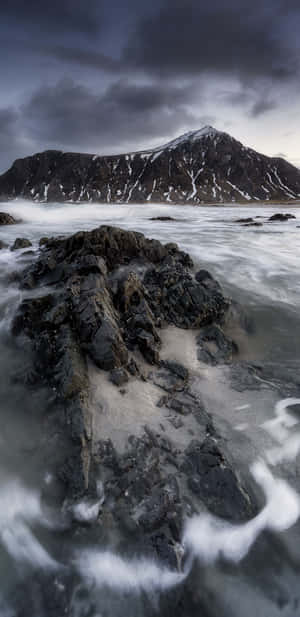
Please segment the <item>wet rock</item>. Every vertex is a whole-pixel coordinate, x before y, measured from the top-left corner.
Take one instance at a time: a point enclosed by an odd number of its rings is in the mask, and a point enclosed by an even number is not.
[[[189,372],[181,363],[159,359],[161,327],[169,323],[185,328],[203,327],[202,346],[209,341],[209,336],[215,340],[216,350],[210,361],[227,361],[233,351],[233,343],[227,339],[215,323],[223,320],[229,305],[219,285],[207,271],[201,270],[194,276],[191,270],[192,260],[174,244],[163,245],[140,234],[104,226],[91,232],[80,232],[68,238],[45,239],[38,259],[26,269],[22,278],[24,286],[33,290],[33,296],[24,299],[13,322],[13,334],[28,338],[34,358],[34,386],[38,379],[55,393],[55,404],[61,411],[59,420],[65,443],[56,472],[69,500],[93,494],[99,474],[103,475],[108,499],[103,505],[99,523],[109,520],[114,527],[132,535],[139,541],[147,535],[151,544],[168,559],[175,555],[173,545],[180,535],[183,516],[191,513],[191,504],[204,499],[213,504],[214,477],[209,476],[210,487],[207,494],[194,489],[197,483],[195,470],[184,472],[183,462],[190,458],[169,437],[162,422],[155,431],[150,420],[141,436],[131,435],[121,454],[111,440],[95,443],[93,410],[88,373],[89,364],[109,372],[109,379],[119,387],[127,383],[129,375],[150,380],[160,388],[165,399],[158,402],[172,426],[189,434],[185,425],[191,415],[195,434],[202,439],[216,434],[211,417],[207,414],[200,397],[192,391]],[[140,365],[141,353],[146,362],[154,365],[148,377],[143,377],[147,370]],[[45,285],[52,290],[45,295],[41,293]],[[225,482],[222,475],[223,485],[230,488],[230,481]]]
[[[259,375],[260,369],[251,365],[239,363],[240,364],[233,365],[231,372],[231,384],[234,389],[239,392],[242,392],[246,390],[260,390],[264,385],[262,380]]]
[[[170,323],[182,328],[195,328],[220,318],[226,311],[228,304],[221,291],[217,286],[209,287],[206,281],[198,282],[187,270],[182,263],[174,260],[171,257],[160,266],[147,271],[143,281],[148,293],[149,301],[150,306],[155,317],[159,317],[163,322]]]
[[[249,218],[243,218],[237,219],[233,222],[238,223],[245,224],[254,223],[254,221],[252,217],[247,217]]]
[[[1,240],[0,241],[0,250],[3,249],[8,248],[8,244]]]
[[[249,496],[245,490],[243,489],[237,476],[214,440],[207,438],[204,442],[192,441],[185,452],[185,457],[182,468],[188,477],[188,485],[191,491],[201,498],[210,512],[220,517],[235,521],[239,521],[247,519],[253,516],[254,510]]]
[[[196,339],[198,347],[197,356],[200,361],[214,366],[218,364],[230,363],[238,350],[236,343],[224,335],[222,329],[216,325],[213,325],[202,328],[200,333]]]
[[[175,518],[178,513],[176,511],[176,506],[179,505],[179,487],[175,476],[169,476],[166,481],[162,489],[158,488],[154,489],[151,495],[141,503],[141,508],[142,512],[139,516],[138,521],[139,524],[146,532],[153,531],[161,527],[168,519]]]
[[[134,359],[132,358],[131,358],[127,366],[127,369],[129,373],[133,376],[136,376],[140,375],[140,371],[138,366]]]
[[[157,221],[174,221],[179,220],[169,216],[156,216],[158,217],[153,217],[148,220]]]
[[[198,414],[204,409],[202,404],[197,398],[193,396],[188,392],[181,392],[183,393],[178,393],[174,396],[169,399],[166,406],[175,411],[181,415]]]
[[[209,272],[203,269],[198,271],[195,275],[195,279],[200,283],[207,289],[218,291],[222,290],[219,284],[212,276]]]
[[[110,374],[109,378],[112,383],[118,387],[128,383],[128,379],[129,380],[127,371],[123,368],[118,368],[120,369],[114,369]]]
[[[255,227],[259,227],[263,226],[263,223],[256,221],[255,221],[248,223],[244,224],[244,227],[254,226]]]
[[[31,241],[26,238],[16,238],[16,239],[10,250],[13,251],[25,248],[31,247],[32,245]]]
[[[39,242],[39,246],[41,247],[46,245],[49,240],[49,238],[47,237],[43,237],[41,238],[40,238]]]
[[[187,383],[188,375],[188,370],[184,367],[177,363],[165,361],[166,362],[161,362],[159,370],[150,373],[149,377],[153,383],[161,388],[166,391],[171,393],[185,389]]]
[[[16,219],[11,215],[7,213],[3,212],[0,212],[0,225],[10,225],[19,223],[20,221]]]
[[[288,213],[277,213],[269,217],[268,221],[272,222],[275,221],[284,222],[290,219],[296,219],[296,216],[293,215]]]

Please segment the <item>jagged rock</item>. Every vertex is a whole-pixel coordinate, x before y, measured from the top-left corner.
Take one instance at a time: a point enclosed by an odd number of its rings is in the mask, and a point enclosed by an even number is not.
[[[204,442],[192,441],[185,452],[185,457],[182,468],[188,476],[188,485],[191,491],[200,497],[211,512],[216,515],[229,520],[244,520],[250,518],[255,513],[249,496],[242,487],[237,476],[213,439],[207,438]]]
[[[174,362],[165,361],[160,363],[160,367],[159,370],[150,373],[149,378],[158,386],[167,392],[171,393],[184,390],[187,384],[188,374],[188,370],[184,367],[179,364]]]
[[[288,213],[277,213],[269,217],[268,221],[275,221],[284,222],[290,219],[296,219],[296,216],[293,215]]]
[[[149,298],[149,303],[154,315],[158,316],[168,323],[172,323],[177,326],[183,328],[198,328],[201,324],[210,323],[221,316],[227,310],[228,304],[223,295],[215,285],[213,291],[208,284],[204,281],[199,282],[189,273],[184,265],[171,257],[158,267],[147,271],[144,278],[144,284],[147,290]]]
[[[232,361],[233,356],[238,350],[236,343],[224,335],[224,334],[220,327],[216,325],[212,325],[202,328],[200,333],[196,339],[198,347],[197,357],[201,361],[212,365],[216,365],[222,363],[228,363]]]
[[[111,372],[109,377],[111,382],[117,386],[121,386],[127,383],[128,383],[128,375],[127,371],[123,368],[118,368],[120,369],[115,369]]]
[[[3,212],[0,212],[0,225],[10,225],[19,223],[20,221],[16,219],[11,215],[7,213]]]
[[[218,284],[205,269],[193,276],[191,259],[174,244],[163,245],[140,234],[105,226],[89,232],[80,232],[70,237],[45,240],[37,260],[26,269],[22,278],[23,287],[33,289],[33,297],[25,297],[11,326],[15,335],[24,337],[33,354],[33,382],[48,386],[55,395],[54,405],[59,411],[59,423],[65,439],[56,472],[67,498],[75,500],[96,495],[96,478],[103,477],[108,498],[93,524],[102,526],[104,534],[116,529],[120,535],[131,536],[136,542],[176,567],[177,559],[174,545],[180,540],[183,519],[196,511],[201,501],[212,511],[222,513],[229,518],[246,516],[246,498],[242,499],[240,486],[234,473],[222,454],[223,446],[199,395],[193,392],[189,371],[181,363],[159,359],[161,328],[170,323],[183,328],[216,328],[220,345],[219,354],[229,354],[229,343],[215,323],[223,320],[229,305]],[[94,432],[96,414],[105,410],[105,400],[93,401],[88,370],[97,371],[97,367],[108,372],[108,378],[118,386],[125,385],[130,375],[153,382],[144,385],[155,392],[155,383],[165,397],[160,402],[172,439],[161,422],[156,429],[149,417],[149,424],[128,438],[122,451],[110,440],[99,441]],[[191,435],[198,435],[197,449],[184,447],[192,440]],[[184,445],[173,436],[183,430]],[[146,362],[155,364],[147,378]],[[216,439],[213,454],[208,437]],[[138,379],[131,379],[135,386],[139,386]],[[46,284],[48,293],[40,295]],[[191,420],[192,428],[183,426]],[[209,465],[213,456],[214,469]]]
[[[13,251],[25,248],[31,247],[32,245],[31,241],[25,238],[16,238],[16,239],[10,250]]]

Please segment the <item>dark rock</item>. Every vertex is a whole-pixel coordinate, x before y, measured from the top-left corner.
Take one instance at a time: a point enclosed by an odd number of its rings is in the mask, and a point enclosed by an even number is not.
[[[158,386],[164,390],[171,393],[185,389],[187,383],[188,373],[187,369],[178,364],[174,362],[161,362],[160,368],[157,371],[150,373],[149,378]]]
[[[169,323],[185,328],[202,326],[205,333],[220,342],[215,359],[228,358],[233,349],[233,343],[227,340],[214,322],[223,320],[229,305],[216,281],[205,271],[199,271],[195,278],[191,272],[192,260],[174,245],[164,246],[139,234],[105,226],[90,232],[80,232],[68,238],[47,239],[36,260],[24,272],[22,285],[33,290],[33,296],[23,300],[13,321],[13,333],[24,338],[33,355],[33,368],[28,387],[48,386],[54,394],[62,443],[56,473],[64,495],[71,500],[95,495],[97,478],[104,478],[106,499],[99,520],[104,536],[117,529],[119,537],[128,539],[128,533],[137,543],[144,542],[169,564],[176,561],[175,543],[179,541],[184,518],[194,512],[201,500],[214,511],[238,518],[243,506],[236,477],[230,466],[222,457],[223,446],[218,441],[214,453],[214,473],[210,469],[211,453],[206,451],[206,439],[208,435],[219,438],[199,396],[193,392],[189,371],[178,362],[159,359],[160,339],[159,333],[162,326]],[[155,364],[148,378],[160,387],[164,398],[159,401],[166,421],[158,423],[158,429],[146,425],[141,436],[131,435],[120,453],[110,440],[96,443],[93,431],[95,407],[91,397],[88,367],[92,362],[98,367],[109,372],[109,379],[119,387],[127,383],[129,375],[145,379],[139,365],[140,353],[147,362]],[[184,424],[184,440],[192,429],[200,441],[200,454],[195,454],[192,446],[184,451],[171,440],[165,427],[168,421],[180,432]],[[40,295],[45,285],[53,291]],[[198,488],[200,475],[204,481]],[[226,500],[232,500],[231,510]],[[187,426],[191,415],[192,426]]]
[[[140,373],[139,368],[137,364],[133,358],[131,358],[127,366],[127,369],[129,373],[133,376],[138,376]]]
[[[217,285],[211,285],[211,281],[205,281],[199,282],[188,272],[183,264],[171,258],[157,268],[148,270],[145,275],[143,283],[147,291],[149,304],[155,317],[160,317],[165,323],[172,323],[177,326],[183,328],[196,328],[207,323],[210,323],[224,314],[228,306],[228,303]]]
[[[192,413],[196,414],[201,413],[204,409],[201,401],[200,401],[188,392],[184,391],[185,392],[178,393],[170,398],[167,403],[167,406],[181,415],[188,415]]]
[[[249,218],[243,218],[237,219],[233,222],[237,223],[240,223],[245,224],[254,223],[254,221],[252,217],[247,217]]]
[[[8,244],[1,240],[0,241],[0,250],[3,249],[8,248]]]
[[[13,251],[25,248],[31,247],[32,245],[31,241],[25,238],[16,238],[16,239],[10,250]]]
[[[115,369],[111,372],[109,377],[111,382],[115,385],[117,386],[121,386],[127,383],[128,383],[128,375],[127,371],[123,368],[118,368],[120,369]]]
[[[174,221],[179,220],[169,216],[156,216],[158,217],[153,217],[148,220],[157,221]]]
[[[252,222],[244,224],[244,227],[254,226],[257,227],[263,226],[263,223],[255,221]]]
[[[275,221],[284,222],[290,219],[296,219],[296,216],[293,215],[288,213],[277,213],[269,217],[268,221]]]
[[[175,476],[168,476],[162,490],[158,488],[153,490],[150,496],[142,502],[142,511],[139,517],[138,522],[146,532],[153,531],[161,527],[168,519],[168,515],[176,517],[176,509],[173,515],[174,508],[179,504],[179,487]]]
[[[0,225],[10,225],[19,223],[20,221],[16,219],[11,215],[7,213],[3,212],[0,212]]]
[[[231,382],[232,386],[236,391],[241,392],[248,390],[259,390],[263,387],[263,382],[260,377],[258,368],[247,364],[240,364],[233,365],[231,372]]]
[[[232,360],[234,355],[238,350],[236,343],[224,335],[222,329],[216,325],[203,327],[196,340],[198,347],[197,357],[201,361],[212,365],[216,365],[222,363],[230,363]]]
[[[209,510],[217,516],[227,519],[237,521],[248,519],[255,513],[249,496],[245,490],[241,485],[237,476],[214,440],[208,438],[202,443],[193,440],[185,452],[185,459],[182,468],[184,472],[188,475],[188,485],[191,491],[201,498]]]

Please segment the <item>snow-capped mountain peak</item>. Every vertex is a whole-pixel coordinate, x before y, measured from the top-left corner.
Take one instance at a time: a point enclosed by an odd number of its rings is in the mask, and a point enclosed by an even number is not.
[[[187,142],[195,142],[204,138],[210,137],[214,138],[225,134],[211,126],[207,125],[198,130],[191,131],[187,132],[165,144],[156,148],[155,148],[150,151],[156,152],[167,149],[171,150],[176,148],[181,145]]]

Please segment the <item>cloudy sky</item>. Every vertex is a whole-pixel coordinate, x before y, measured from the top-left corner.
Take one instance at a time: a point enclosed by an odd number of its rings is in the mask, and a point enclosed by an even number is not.
[[[183,133],[210,124],[229,133],[246,144],[269,155],[281,155],[300,167],[300,36],[300,0],[22,0],[3,0],[0,10],[2,52],[0,56],[1,76],[0,113],[0,171],[6,169],[15,158],[46,149],[57,149],[103,153],[123,152],[157,145]]]

